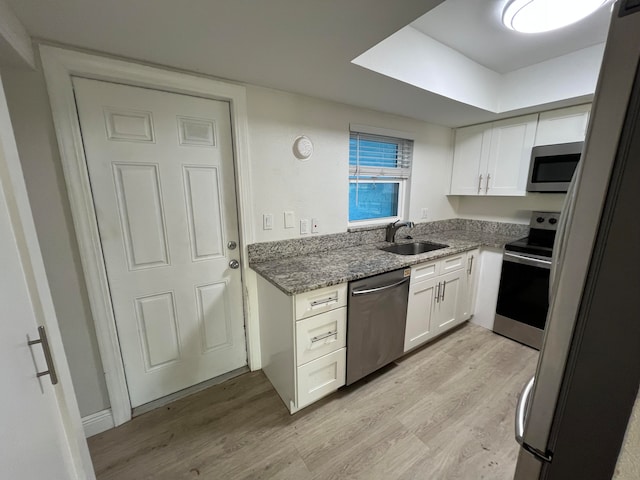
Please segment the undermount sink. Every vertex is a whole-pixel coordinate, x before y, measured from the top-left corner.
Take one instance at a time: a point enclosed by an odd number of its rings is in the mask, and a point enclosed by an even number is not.
[[[389,252],[401,255],[415,255],[449,247],[448,245],[426,242],[411,242],[413,243],[394,244],[387,247],[382,247],[379,249]]]

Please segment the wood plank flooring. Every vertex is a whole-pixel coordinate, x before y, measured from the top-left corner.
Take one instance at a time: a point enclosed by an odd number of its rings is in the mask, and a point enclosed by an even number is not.
[[[117,479],[261,479],[324,480],[335,479],[398,480],[421,479],[512,479],[518,447],[513,438],[514,411],[519,391],[535,370],[538,352],[472,324],[466,324],[451,333],[372,375],[291,416],[261,371],[248,373],[138,417],[126,424],[88,439],[98,480]]]

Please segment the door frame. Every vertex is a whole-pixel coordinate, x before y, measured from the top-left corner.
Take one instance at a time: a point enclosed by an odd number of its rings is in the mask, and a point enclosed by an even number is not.
[[[230,106],[240,244],[244,317],[248,363],[250,370],[261,369],[257,308],[250,308],[258,303],[255,276],[248,266],[247,245],[254,240],[250,158],[248,150],[248,125],[245,87],[213,79],[132,62],[43,44],[39,46],[43,69],[51,106],[64,175],[92,314],[115,426],[131,420],[131,406],[114,316],[91,190],[72,82],[74,76],[148,88],[228,102]]]

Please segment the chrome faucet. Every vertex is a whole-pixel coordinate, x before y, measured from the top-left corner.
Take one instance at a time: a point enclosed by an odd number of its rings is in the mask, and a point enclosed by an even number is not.
[[[416,225],[413,222],[409,221],[399,223],[398,224],[399,220],[395,220],[397,221],[391,223],[386,226],[386,236],[385,240],[388,242],[395,243],[395,236],[397,232],[400,228],[405,226],[411,228],[412,228]]]

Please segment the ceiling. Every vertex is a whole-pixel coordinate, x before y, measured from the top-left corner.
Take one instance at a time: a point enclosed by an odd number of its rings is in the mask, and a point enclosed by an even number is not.
[[[410,117],[443,125],[456,126],[492,120],[499,115],[418,88],[352,64],[351,60],[440,4],[443,0],[270,0],[192,0],[179,2],[174,0],[62,0],[44,2],[40,0],[6,0],[32,36],[40,39],[246,83],[274,88]],[[440,41],[476,56],[479,63],[504,62],[503,68],[520,57],[538,58],[506,46],[499,54],[494,50],[502,41],[487,11],[505,0],[447,0],[443,7],[432,11],[440,20],[421,19],[419,25]],[[549,43],[539,43],[529,48],[549,51]],[[579,42],[594,42],[592,32],[588,34]],[[573,44],[563,36],[553,42]],[[485,40],[495,42],[479,48]],[[512,60],[498,60],[503,56]]]
[[[610,12],[610,7],[606,5],[582,21],[558,30],[541,34],[524,34],[511,31],[502,25],[501,18],[505,0],[448,0],[410,24],[423,33],[452,48],[478,63],[499,73],[506,73],[606,41]]]

